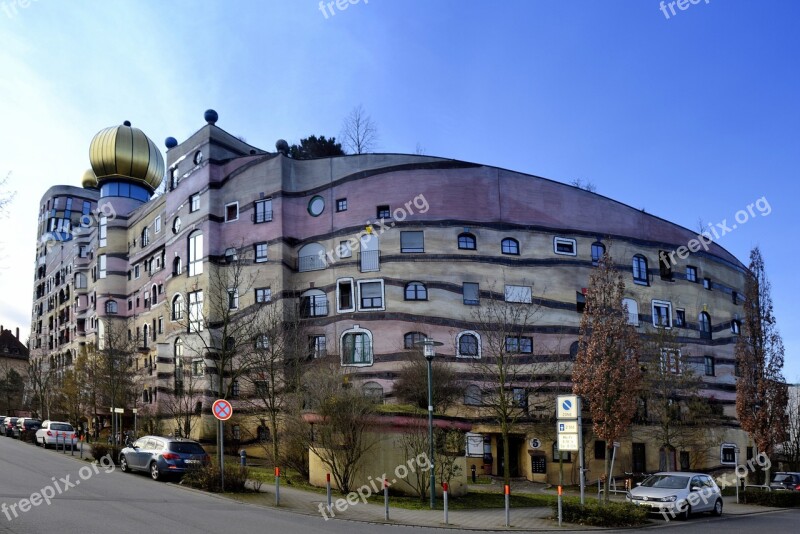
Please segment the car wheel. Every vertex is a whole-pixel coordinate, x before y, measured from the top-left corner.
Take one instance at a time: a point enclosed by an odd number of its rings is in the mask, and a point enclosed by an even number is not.
[[[120,470],[123,472],[128,472],[129,470],[129,466],[127,462],[125,455],[121,455],[119,460]]]
[[[687,503],[686,502],[686,506],[683,512],[679,515],[679,519],[683,521],[688,520],[691,514],[691,506]]]
[[[712,510],[713,515],[718,516],[718,517],[722,515],[723,505],[722,499],[718,498],[715,503],[714,505],[713,512]]]
[[[42,437],[41,446],[46,449],[48,448],[48,446],[45,439],[43,438]]]
[[[154,480],[159,480],[161,476],[161,475],[160,471],[156,462],[152,462],[150,465],[150,470],[151,478]]]

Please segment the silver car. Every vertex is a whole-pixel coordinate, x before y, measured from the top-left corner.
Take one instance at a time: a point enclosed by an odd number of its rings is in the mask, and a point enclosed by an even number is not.
[[[209,464],[209,457],[199,443],[188,439],[157,436],[144,436],[120,451],[119,462],[121,471],[147,471],[155,481],[166,475],[181,475],[191,468]]]
[[[702,473],[684,472],[660,472],[650,476],[626,494],[626,500],[637,505],[649,507],[652,513],[659,513],[666,519],[674,518],[687,519],[693,512],[710,512],[719,517],[722,513],[723,503],[720,489],[716,484],[711,476]]]

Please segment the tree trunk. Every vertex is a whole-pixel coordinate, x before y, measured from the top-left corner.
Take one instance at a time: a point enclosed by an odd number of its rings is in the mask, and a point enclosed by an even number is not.
[[[610,464],[609,459],[613,451],[613,446],[611,447],[607,446],[607,448],[604,460],[604,471],[605,477],[604,490],[604,496],[603,500],[607,503],[609,501],[610,483]]]

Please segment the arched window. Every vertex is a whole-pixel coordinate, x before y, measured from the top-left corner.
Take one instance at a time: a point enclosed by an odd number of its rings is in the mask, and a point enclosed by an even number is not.
[[[151,305],[154,305],[153,306],[157,303],[158,287],[155,283],[152,287],[151,292]]]
[[[361,328],[354,328],[344,332],[341,337],[341,347],[342,352],[341,361],[342,365],[372,365],[373,361],[372,336],[371,331]]]
[[[182,272],[182,263],[181,258],[180,256],[176,256],[173,261],[173,275],[180,275]]]
[[[464,391],[464,405],[478,406],[482,405],[482,392],[479,386],[472,384],[466,387]]]
[[[141,247],[143,248],[149,245],[149,230],[146,226],[142,231],[141,236]]]
[[[465,233],[467,232],[459,234],[458,239],[458,248],[465,250],[476,250],[476,237],[471,233]]]
[[[328,316],[328,302],[325,293],[318,289],[310,289],[303,293],[300,298],[300,314],[303,318]]]
[[[711,339],[711,320],[710,315],[704,311],[699,314],[699,321],[700,335],[702,339]]]
[[[519,247],[519,243],[516,239],[510,238],[504,238],[501,243],[501,250],[502,254],[516,255],[520,255]]]
[[[421,349],[420,347],[414,344],[421,342],[427,337],[424,333],[420,332],[409,332],[404,335],[404,349]]]
[[[327,265],[325,258],[325,247],[318,243],[309,243],[300,248],[298,252],[298,271],[302,272],[325,269]]]
[[[480,358],[481,351],[479,335],[476,332],[470,331],[458,333],[456,342],[457,350],[456,357],[475,358]]]
[[[105,304],[105,312],[110,315],[119,313],[118,312],[118,306],[116,301],[114,300],[107,300]]]
[[[143,342],[142,347],[147,347],[148,345],[149,333],[149,326],[146,322],[143,326]]]
[[[173,321],[181,320],[183,318],[184,308],[184,300],[182,295],[178,294],[174,296],[172,302],[171,317]]]
[[[648,286],[648,272],[647,261],[645,257],[641,255],[634,255],[632,261],[632,265],[633,279],[635,283],[643,284]]]
[[[203,234],[199,231],[195,231],[188,237],[188,276],[195,276],[203,273]]]
[[[384,395],[384,391],[382,386],[378,382],[370,381],[363,384],[362,389],[364,396],[376,403],[383,403]]]
[[[591,253],[592,261],[593,265],[597,265],[605,253],[606,251],[605,245],[600,242],[596,242],[591,245]]]
[[[405,287],[405,300],[427,300],[428,296],[426,287],[423,283],[419,282],[409,282]]]

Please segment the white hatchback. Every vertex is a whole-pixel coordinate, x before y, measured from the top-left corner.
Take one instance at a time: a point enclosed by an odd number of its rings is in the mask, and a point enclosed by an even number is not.
[[[46,448],[52,445],[56,445],[64,448],[66,444],[70,444],[70,447],[74,447],[76,442],[76,438],[73,426],[69,422],[64,422],[45,420],[36,433],[36,444],[40,445]]]
[[[710,512],[715,515],[720,516],[722,512],[723,503],[720,490],[711,476],[702,473],[684,472],[660,472],[650,476],[626,494],[626,500],[634,504],[649,507],[653,513],[659,513],[666,519],[674,518],[687,519],[691,513],[700,512]]]

